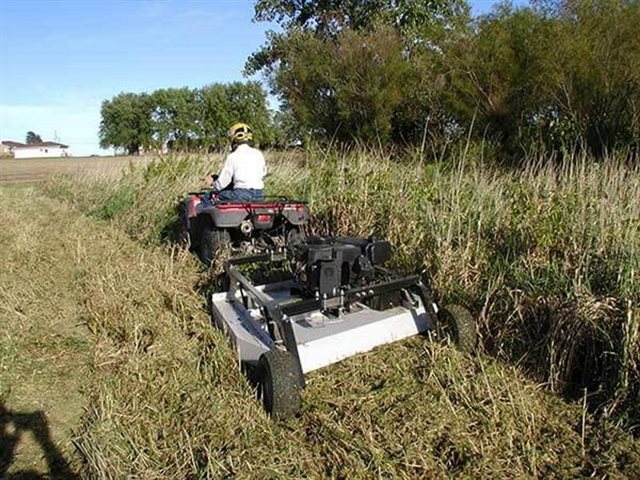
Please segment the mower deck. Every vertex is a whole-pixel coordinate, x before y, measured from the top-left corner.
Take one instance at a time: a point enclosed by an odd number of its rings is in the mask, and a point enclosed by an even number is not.
[[[380,311],[372,309],[361,303],[354,303],[349,311],[336,316],[316,310],[291,316],[289,319],[302,372],[306,373],[340,361],[355,354],[368,351],[380,345],[391,343],[427,331],[432,327],[422,306],[408,308],[399,306]],[[211,298],[212,312],[216,325],[224,330],[229,334],[241,360],[246,363],[256,364],[262,354],[277,347],[268,332],[268,323],[259,308],[245,308],[239,291],[213,294]],[[255,288],[264,295],[264,300],[276,302],[283,305],[301,300],[298,296],[291,294],[292,282],[282,282]]]

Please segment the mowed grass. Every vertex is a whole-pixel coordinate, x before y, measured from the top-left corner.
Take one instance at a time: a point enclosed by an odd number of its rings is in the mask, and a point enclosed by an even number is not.
[[[637,396],[636,291],[626,275],[634,271],[619,258],[637,260],[633,196],[637,190],[637,170],[583,166],[579,171],[531,169],[520,174],[491,170],[477,164],[403,166],[368,151],[354,154],[270,157],[269,190],[306,196],[317,215],[313,230],[386,236],[397,244],[396,267],[430,271],[439,299],[464,301],[478,313],[485,352],[474,358],[419,338],[376,349],[310,375],[301,418],[276,423],[265,417],[223,336],[211,329],[194,286],[206,281],[206,275],[188,253],[174,251],[164,240],[170,232],[177,196],[198,186],[201,176],[218,168],[220,158],[170,157],[124,174],[121,178],[65,177],[48,184],[46,191],[89,215],[83,278],[85,319],[97,342],[97,373],[92,377],[90,406],[77,442],[88,474],[101,478],[141,477],[146,478],[270,478],[461,477],[466,478],[537,477],[552,478],[585,477],[635,478],[640,476],[640,448],[632,433]],[[615,359],[611,370],[594,369],[602,396],[597,403],[592,391],[568,403],[548,391],[575,382],[571,375],[560,375],[557,382],[537,383],[578,355],[599,359],[602,344]],[[614,281],[595,292],[578,266],[600,256],[618,268]],[[589,187],[588,209],[575,194]],[[604,215],[604,204],[623,213],[617,216]],[[619,237],[597,237],[606,227]],[[552,221],[547,230],[536,229],[541,220]],[[572,262],[569,254],[583,249],[583,256]],[[538,231],[546,232],[549,244],[539,240]],[[577,290],[574,278],[589,288]],[[611,383],[605,383],[604,372],[611,372]]]
[[[0,234],[0,384],[0,478],[18,472],[51,473],[60,477],[69,477],[71,471],[78,468],[78,458],[71,443],[72,430],[80,424],[84,400],[82,395],[83,381],[89,371],[93,343],[82,325],[80,308],[74,283],[74,271],[71,259],[76,242],[74,236],[59,236],[61,211],[68,211],[36,197],[36,192],[30,188],[1,188],[0,193],[0,209],[3,226]],[[24,197],[35,198],[30,203],[23,202]],[[72,221],[79,215],[73,214],[68,220]]]
[[[49,158],[15,159],[0,158],[0,184],[13,184],[17,185],[32,182],[39,182],[49,180],[55,175],[62,172],[73,173],[90,172],[95,175],[103,175],[118,174],[131,163],[144,166],[152,157],[141,157],[125,156],[111,157],[107,156],[103,157],[95,157],[69,157]]]

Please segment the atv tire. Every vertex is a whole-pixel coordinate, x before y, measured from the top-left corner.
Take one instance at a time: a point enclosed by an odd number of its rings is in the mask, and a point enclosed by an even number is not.
[[[210,267],[217,256],[218,252],[227,245],[229,244],[230,239],[229,233],[225,230],[215,228],[212,224],[208,224],[203,226],[201,233],[200,240],[198,244],[198,255],[201,261],[208,267]]]
[[[187,227],[188,221],[187,207],[183,202],[178,209],[178,218],[175,223],[173,229],[173,240],[180,248],[191,249],[193,245],[190,233]]]
[[[298,226],[294,226],[289,229],[286,234],[285,243],[288,245],[299,243],[306,239],[306,235],[304,231]]]
[[[192,244],[191,239],[189,232],[183,224],[179,224],[175,227],[174,234],[174,241],[180,248],[185,249],[191,249]]]
[[[470,312],[464,307],[457,305],[447,305],[438,312],[438,322],[441,330],[444,336],[450,338],[457,347],[457,348],[466,353],[474,353],[477,343],[477,333],[476,324]]]
[[[290,352],[278,350],[271,350],[261,355],[258,365],[259,375],[258,393],[262,400],[264,408],[271,417],[278,419],[290,418],[299,415],[301,411],[301,386],[303,382],[297,362]]]

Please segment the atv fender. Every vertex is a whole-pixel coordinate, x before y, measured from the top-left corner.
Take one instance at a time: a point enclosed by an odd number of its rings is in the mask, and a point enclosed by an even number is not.
[[[221,211],[214,206],[203,209],[199,214],[199,217],[205,218],[213,223],[218,228],[236,228],[247,218],[248,212],[242,209],[238,209]]]
[[[282,211],[282,214],[291,225],[299,226],[300,225],[306,225],[309,221],[310,217],[309,212],[306,206],[302,205],[293,205],[285,207]]]

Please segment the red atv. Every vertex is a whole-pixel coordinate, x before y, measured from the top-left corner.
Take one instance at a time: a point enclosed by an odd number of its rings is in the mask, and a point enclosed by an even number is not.
[[[309,221],[309,213],[305,204],[300,201],[291,200],[285,197],[267,197],[263,200],[246,202],[228,201],[218,201],[214,190],[205,190],[198,192],[191,192],[178,206],[178,227],[176,233],[176,241],[196,252],[203,263],[210,266],[218,251],[225,246],[245,255],[296,242],[305,238],[305,227]],[[209,196],[211,202],[202,203],[205,196]]]

